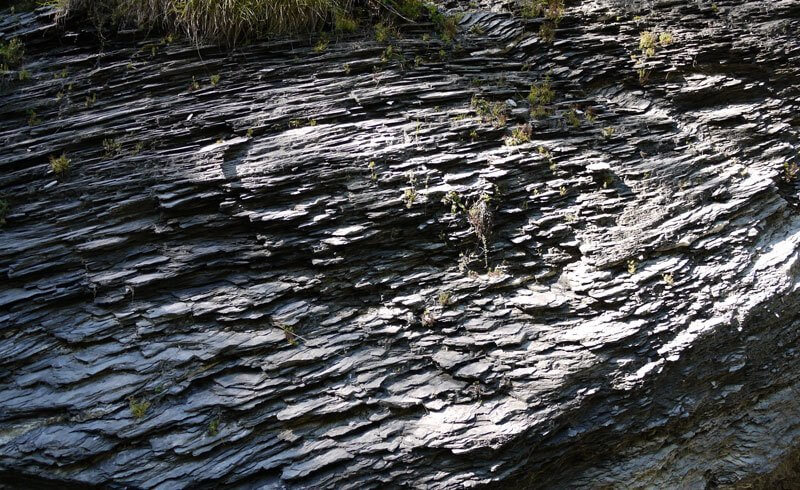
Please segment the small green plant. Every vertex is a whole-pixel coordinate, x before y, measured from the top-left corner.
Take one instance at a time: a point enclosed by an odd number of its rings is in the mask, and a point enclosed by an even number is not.
[[[144,417],[151,404],[146,399],[138,400],[133,397],[129,397],[129,407],[130,411],[134,418],[139,419]]]
[[[85,99],[85,107],[87,108],[91,108],[96,103],[97,97],[95,93],[92,93],[91,96],[86,96]]]
[[[612,126],[603,127],[602,134],[605,139],[609,139],[613,136],[615,132],[615,128]]]
[[[209,422],[207,432],[209,436],[213,437],[219,434],[219,427],[220,423],[219,418],[214,418]]]
[[[31,127],[35,126],[41,123],[41,121],[38,117],[36,112],[31,109],[26,110],[28,117],[28,125]]]
[[[445,292],[440,292],[437,299],[438,304],[442,307],[446,307],[450,305],[452,301],[452,295],[450,292],[444,291]]]
[[[590,107],[585,110],[584,115],[584,119],[590,124],[594,124],[595,120],[596,121],[597,117],[593,109]]]
[[[251,138],[254,136],[254,130],[252,127],[248,129],[246,133],[246,137]]]
[[[58,176],[64,175],[70,169],[71,161],[64,152],[62,155],[58,157],[52,156],[49,157],[50,166],[53,172]]]
[[[328,47],[329,47],[330,41],[328,37],[322,34],[319,38],[313,48],[313,51],[318,54],[327,51]]]
[[[294,326],[281,324],[277,326],[284,331],[286,341],[292,346],[297,346],[298,342],[296,332]]]
[[[663,47],[665,47],[673,43],[673,37],[671,33],[667,32],[663,32],[659,34],[659,44]]]
[[[490,122],[496,127],[502,127],[506,125],[508,108],[505,102],[490,102],[483,98],[475,94],[471,100],[471,107],[484,122]]]
[[[572,127],[576,128],[580,128],[581,121],[575,108],[574,107],[569,109],[566,116],[567,121]]]
[[[383,43],[399,37],[399,33],[395,27],[390,24],[383,23],[379,23],[374,26],[375,36],[376,41]]]
[[[219,83],[221,79],[220,75],[218,74],[214,74],[210,76],[210,82],[213,87],[216,87]]]
[[[540,27],[538,34],[540,38],[543,41],[547,43],[551,43],[555,40],[556,32],[556,24],[552,22],[544,22]]]
[[[523,125],[519,125],[512,130],[511,136],[507,137],[505,141],[506,146],[517,146],[526,143],[530,142],[532,132],[532,128],[530,124],[525,124]]]
[[[437,319],[431,311],[427,309],[425,309],[422,314],[420,320],[421,324],[426,327],[433,327],[436,323]]]
[[[797,177],[800,172],[800,167],[797,163],[791,162],[784,162],[783,167],[784,171],[783,178],[786,182],[793,182]]]
[[[648,57],[651,57],[655,55],[656,35],[651,31],[644,31],[640,33],[639,49],[641,50],[642,54]]]
[[[24,56],[24,47],[22,42],[18,38],[13,38],[8,43],[0,42],[0,61],[8,67],[15,67],[20,65]]]
[[[567,187],[563,186],[562,185],[559,189],[559,193],[561,197],[563,197],[567,195],[568,191]]]
[[[22,82],[29,80],[31,77],[31,73],[26,69],[21,69],[18,73],[18,77],[19,81],[24,81]]]
[[[525,0],[522,4],[522,15],[525,17],[533,18],[542,16],[549,20],[556,21],[560,21],[563,16],[565,8],[565,0]]]
[[[110,158],[116,156],[121,150],[122,146],[116,139],[110,138],[112,139],[104,139],[103,142],[104,154],[106,158]]]
[[[376,170],[375,171],[376,165],[374,160],[369,162],[367,166],[370,172],[370,177],[371,181],[375,182],[377,180],[378,176]]]
[[[144,148],[144,143],[142,142],[137,142],[131,151],[131,155],[134,156],[138,155]]]
[[[669,286],[673,286],[675,281],[672,273],[664,273],[662,276],[663,282]]]
[[[631,259],[627,261],[627,270],[630,275],[634,275],[636,272],[637,268],[637,264],[635,260]]]
[[[195,91],[200,89],[200,84],[197,80],[195,76],[192,76],[192,81],[189,86],[189,91]]]
[[[536,119],[541,119],[549,115],[550,111],[548,108],[555,98],[555,92],[552,88],[552,86],[548,75],[543,81],[531,85],[530,91],[528,95],[528,101],[531,107],[530,112],[532,117]]]
[[[410,209],[413,205],[416,199],[417,195],[417,191],[413,187],[404,189],[403,200],[407,209]]]

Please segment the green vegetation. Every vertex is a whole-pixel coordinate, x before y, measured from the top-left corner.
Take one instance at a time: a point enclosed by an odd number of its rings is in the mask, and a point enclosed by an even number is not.
[[[146,413],[150,406],[150,402],[144,399],[138,400],[133,397],[129,397],[129,407],[130,411],[134,418],[139,419],[145,416]]]
[[[471,107],[484,122],[490,122],[496,127],[501,127],[506,126],[508,114],[507,116],[508,109],[505,102],[490,102],[478,95],[475,95],[471,100]]]
[[[70,169],[71,161],[64,152],[62,155],[58,157],[50,156],[49,158],[50,166],[53,172],[58,176],[64,175]]]
[[[544,21],[540,27],[539,31],[539,35],[542,40],[546,42],[552,42],[555,38],[556,29],[563,17],[565,9],[565,0],[524,0],[522,3],[522,16],[532,18],[543,17]]]
[[[784,162],[783,166],[784,172],[783,179],[787,182],[793,182],[797,177],[800,172],[800,167],[797,163],[791,162]]]
[[[38,117],[37,113],[33,110],[29,108],[26,112],[28,116],[28,125],[31,127],[35,126],[41,123],[41,121]]]
[[[328,48],[330,41],[326,35],[321,35],[318,39],[316,43],[313,48],[314,52],[319,54],[325,52]]]
[[[219,83],[221,79],[220,75],[218,74],[214,74],[210,76],[210,82],[213,87],[216,87]]]
[[[578,115],[577,111],[574,107],[569,109],[566,116],[567,121],[572,127],[576,128],[580,128],[581,121]]]
[[[511,136],[507,137],[505,141],[506,146],[517,146],[526,143],[530,142],[530,138],[532,133],[532,128],[530,124],[526,124],[522,125],[519,125],[512,130]]]
[[[13,68],[18,66],[21,64],[24,53],[24,47],[22,43],[19,39],[15,38],[9,41],[8,43],[0,42],[0,59],[3,69],[2,71],[8,71],[9,68]]]
[[[437,299],[437,303],[442,307],[444,307],[449,306],[452,302],[452,295],[450,292],[444,291],[445,292],[440,292]]]
[[[489,203],[491,199],[487,194],[483,194],[470,208],[467,214],[467,219],[473,231],[480,241],[483,247],[485,267],[488,269],[488,256],[489,254],[488,241],[493,223],[492,216],[492,212]]]
[[[637,264],[635,260],[631,259],[627,261],[627,270],[630,275],[634,275],[636,272],[637,268]]]
[[[548,107],[553,101],[555,97],[555,92],[552,88],[549,76],[542,81],[532,85],[528,97],[531,108],[530,110],[531,116],[537,119],[542,119],[551,113]]]
[[[114,139],[104,139],[103,143],[103,147],[105,152],[105,157],[110,158],[116,156],[121,150],[122,145]]]
[[[673,286],[675,281],[672,273],[664,273],[662,276],[663,282],[669,286]]]
[[[59,8],[61,17],[71,16],[89,20],[99,27],[122,26],[166,29],[169,38],[174,39],[173,33],[185,33],[192,42],[210,41],[232,46],[248,40],[278,35],[318,32],[326,28],[339,33],[356,32],[361,21],[375,22],[387,29],[375,35],[381,43],[395,36],[396,29],[388,26],[396,22],[416,22],[426,16],[432,21],[443,40],[450,43],[456,35],[459,17],[443,15],[433,3],[420,0],[178,0],[47,0],[49,4]]]
[[[214,436],[218,435],[219,431],[219,425],[220,423],[219,418],[215,418],[209,422],[207,431],[209,435],[213,437]]]

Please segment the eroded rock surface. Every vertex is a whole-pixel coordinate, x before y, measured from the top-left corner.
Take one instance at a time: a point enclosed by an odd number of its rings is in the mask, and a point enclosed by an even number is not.
[[[786,162],[798,161],[800,78],[800,1],[674,1],[633,9],[602,0],[571,3],[551,45],[537,37],[541,20],[522,20],[488,1],[462,18],[458,46],[445,45],[425,26],[407,27],[391,47],[359,36],[339,40],[317,54],[306,40],[267,42],[226,53],[176,42],[122,35],[99,46],[93,36],[72,26],[62,33],[46,11],[2,17],[0,35],[24,39],[31,81],[7,81],[0,99],[0,192],[10,207],[0,237],[0,468],[7,484],[177,488],[209,486],[315,488],[607,487],[757,485],[788,476],[800,436],[798,325],[798,187]],[[529,121],[528,91],[549,76],[555,95],[548,117],[532,120],[531,141],[507,147],[513,128]],[[674,36],[647,59],[641,83],[634,56],[645,29]],[[506,105],[507,123],[476,115],[473,98]],[[486,251],[469,213],[483,201],[486,215]],[[47,158],[64,154],[72,161],[67,175],[53,175]]]

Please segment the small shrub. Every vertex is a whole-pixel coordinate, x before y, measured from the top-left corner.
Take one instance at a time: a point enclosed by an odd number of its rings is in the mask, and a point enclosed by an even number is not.
[[[24,54],[24,47],[22,42],[19,39],[15,38],[6,43],[0,42],[0,60],[9,67],[15,67],[21,64]]]
[[[53,172],[58,176],[64,175],[70,168],[71,164],[71,160],[63,152],[62,155],[58,157],[50,156],[49,158],[50,166]]]
[[[665,47],[673,43],[673,37],[671,33],[667,32],[663,32],[659,34],[659,44],[663,47]]]
[[[483,247],[485,267],[488,269],[488,257],[489,253],[488,244],[488,240],[490,236],[493,224],[493,214],[489,205],[490,197],[484,194],[471,206],[467,214],[467,219],[473,231],[480,241]]]
[[[634,275],[636,272],[637,268],[637,264],[635,260],[631,259],[627,261],[627,270],[630,275]]]
[[[216,87],[219,83],[221,79],[220,75],[218,74],[214,74],[210,76],[210,82],[213,87]]]
[[[18,72],[18,77],[19,81],[26,81],[30,79],[31,78],[31,74],[28,70],[24,69],[23,69]]]
[[[482,120],[486,122],[490,122],[496,127],[502,127],[506,125],[507,121],[507,115],[508,109],[505,103],[500,101],[494,102],[490,102],[480,96],[476,95],[471,99],[471,107]]]
[[[560,21],[563,16],[565,7],[565,0],[524,0],[522,4],[522,15],[526,17],[533,18],[542,16],[553,21]]]
[[[437,301],[440,306],[445,307],[450,305],[452,301],[452,295],[450,292],[444,291],[446,292],[440,292],[438,296]]]
[[[547,43],[551,43],[555,40],[556,32],[556,24],[552,22],[544,22],[540,27],[538,34],[540,38],[543,41]]]

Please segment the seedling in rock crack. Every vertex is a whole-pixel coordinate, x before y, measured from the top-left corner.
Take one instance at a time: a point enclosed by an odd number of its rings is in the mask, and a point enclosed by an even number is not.
[[[442,307],[446,307],[450,305],[452,301],[452,296],[450,292],[444,291],[445,292],[440,292],[437,299],[438,304]]]
[[[328,48],[330,41],[327,36],[323,35],[318,40],[316,44],[314,45],[313,50],[317,54],[325,52]]]
[[[547,19],[553,21],[560,21],[564,14],[565,6],[565,0],[524,0],[522,3],[522,16],[532,18],[542,16]]]
[[[370,179],[374,182],[376,181],[378,176],[376,170],[375,171],[376,165],[374,160],[369,162],[368,166],[367,166],[370,172]]]
[[[571,126],[575,128],[579,128],[581,123],[580,119],[575,108],[573,106],[567,113],[567,121]]]
[[[412,171],[407,174],[409,187],[404,190],[403,200],[407,209],[410,209],[413,205],[417,197],[416,182],[416,177]]]
[[[531,85],[530,91],[528,96],[528,100],[531,106],[544,105],[550,105],[553,101],[555,97],[555,92],[552,88],[549,76],[547,76],[543,81]]]
[[[219,83],[221,79],[221,76],[218,74],[214,74],[210,76],[210,82],[213,87],[216,87]]]
[[[144,399],[138,400],[133,397],[129,397],[129,407],[130,411],[134,418],[139,419],[145,416],[146,413],[150,406],[150,402]]]
[[[556,24],[553,22],[544,22],[540,27],[538,34],[541,40],[547,43],[551,43],[555,40],[556,30]]]
[[[64,174],[70,169],[71,161],[63,152],[60,157],[49,156],[49,160],[52,171],[58,176],[60,176]]]
[[[446,205],[450,205],[451,213],[454,214],[458,213],[459,211],[468,212],[465,206],[462,202],[459,194],[455,191],[450,191],[442,198],[442,202]]]
[[[530,142],[530,138],[532,133],[532,128],[530,124],[526,124],[522,125],[519,125],[512,130],[511,136],[505,138],[505,142],[506,146],[517,146],[526,143]]]
[[[787,183],[792,182],[795,180],[800,172],[800,166],[793,162],[784,162],[783,166],[784,170],[783,178]]]
[[[85,99],[85,107],[88,108],[92,108],[95,103],[97,98],[95,94],[93,92],[91,96],[86,96]]]
[[[422,325],[429,328],[436,324],[437,320],[433,313],[427,309],[425,309],[421,316],[420,320]]]
[[[390,41],[392,39],[399,37],[399,31],[394,27],[388,24],[379,23],[374,26],[375,36],[376,41],[381,43]]]
[[[27,111],[28,119],[28,125],[32,127],[37,125],[41,123],[41,121],[38,117],[36,112],[32,109],[28,109]]]
[[[674,278],[672,273],[664,273],[662,276],[663,282],[669,286],[675,285],[674,284]]]
[[[195,91],[200,89],[200,85],[195,76],[193,76],[192,79],[192,81],[189,86],[189,91]]]
[[[596,121],[597,117],[593,109],[591,108],[587,108],[584,114],[584,117],[586,121],[590,124],[592,124]]]
[[[110,139],[103,139],[103,146],[105,153],[105,158],[110,158],[116,156],[121,150],[122,146],[119,142],[112,138]]]
[[[209,423],[207,432],[209,436],[213,437],[219,434],[219,425],[220,423],[219,418],[213,418]]]
[[[19,81],[23,82],[28,80],[32,77],[30,73],[27,69],[23,69],[19,71],[18,76]]]
[[[298,344],[297,337],[294,326],[286,325],[276,325],[284,331],[285,337],[288,343],[292,346],[297,346]]]
[[[637,264],[635,260],[631,259],[627,261],[627,270],[630,275],[634,275],[636,272],[637,268]]]
[[[507,121],[507,107],[505,102],[490,102],[478,95],[475,95],[471,100],[471,107],[482,120],[486,122],[490,122],[496,127],[502,127],[506,125]]]
[[[566,195],[568,191],[567,187],[563,186],[562,185],[559,189],[559,193],[561,197],[567,196]]]
[[[602,133],[602,134],[605,139],[609,139],[613,136],[615,132],[615,128],[611,126],[610,126],[603,128]]]
[[[673,43],[673,37],[671,33],[667,32],[663,32],[659,34],[659,44],[663,47],[665,47]]]

